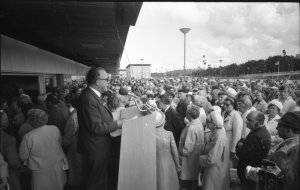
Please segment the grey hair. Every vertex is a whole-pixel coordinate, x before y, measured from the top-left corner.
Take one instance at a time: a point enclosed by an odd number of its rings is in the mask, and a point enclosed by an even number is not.
[[[203,107],[204,106],[206,102],[206,98],[204,96],[196,95],[194,97],[194,104],[199,107]]]
[[[192,105],[188,105],[187,108],[186,114],[191,116],[192,119],[196,119],[198,118],[200,114],[200,110],[198,106],[191,104]]]

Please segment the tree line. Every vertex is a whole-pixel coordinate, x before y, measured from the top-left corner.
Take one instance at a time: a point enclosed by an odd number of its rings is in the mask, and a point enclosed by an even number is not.
[[[218,76],[225,77],[239,77],[240,75],[251,74],[263,73],[278,72],[278,65],[274,65],[279,61],[279,71],[281,72],[296,71],[300,71],[300,53],[295,56],[291,55],[292,56],[284,56],[280,55],[270,56],[266,59],[254,60],[248,60],[247,62],[239,64],[235,63],[230,64],[226,66],[217,67],[215,68],[211,67],[209,63],[205,70],[200,66],[195,69],[186,69],[186,76],[204,77],[213,76],[220,77]],[[152,73],[151,76],[154,77],[174,77],[183,76],[184,70],[178,70],[168,71],[164,73]]]

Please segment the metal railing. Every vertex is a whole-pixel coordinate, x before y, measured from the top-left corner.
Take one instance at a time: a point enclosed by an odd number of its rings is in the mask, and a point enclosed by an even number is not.
[[[291,71],[287,72],[279,72],[279,75],[278,72],[262,73],[247,74],[243,75],[238,75],[241,77],[256,77],[263,76],[261,77],[268,76],[276,76],[280,75],[278,76],[287,75],[300,75],[300,71]]]

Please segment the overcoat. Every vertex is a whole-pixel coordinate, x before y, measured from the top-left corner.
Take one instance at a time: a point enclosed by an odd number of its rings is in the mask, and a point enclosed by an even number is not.
[[[241,147],[237,146],[236,149],[236,154],[239,159],[238,162],[237,173],[239,178],[242,180],[246,179],[245,175],[245,171],[247,166],[257,167],[261,167],[261,161],[266,158],[270,149],[271,145],[271,137],[265,126],[263,126],[255,129],[251,131],[245,139],[241,139],[238,143],[240,142],[244,144]]]
[[[180,116],[178,112],[177,112],[171,107],[169,107],[165,112],[165,116],[166,122],[164,126],[164,129],[172,132],[177,146],[178,146],[180,135],[182,131],[184,128],[184,124],[182,122],[181,116]]]
[[[172,132],[168,131],[167,131],[161,127],[156,129],[156,142],[157,174],[157,190],[178,190],[179,188],[179,182],[177,172],[175,168],[179,166],[178,153],[174,138]]]
[[[229,146],[227,138],[225,131],[221,129],[218,129],[211,133],[208,141],[205,145],[204,152],[200,157],[200,165],[203,169],[204,174],[203,181],[202,190],[229,190],[230,186],[230,165]]]
[[[229,144],[229,151],[235,153],[235,149],[237,142],[241,139],[243,124],[243,120],[239,113],[237,111],[233,110],[226,116],[228,117],[224,118],[225,116],[225,112],[222,113],[222,116],[224,120],[224,128],[226,132],[227,137]]]
[[[176,111],[180,114],[183,124],[184,122],[184,118],[186,117],[186,113],[185,113],[187,109],[187,107],[190,103],[190,100],[186,98],[186,99],[180,101],[177,106]]]
[[[204,129],[199,119],[195,119],[188,124],[187,125],[182,132],[180,137],[179,148],[179,156],[180,164],[182,168],[180,175],[180,179],[185,180],[196,180],[198,179],[199,169],[199,156],[202,154],[204,146]]]

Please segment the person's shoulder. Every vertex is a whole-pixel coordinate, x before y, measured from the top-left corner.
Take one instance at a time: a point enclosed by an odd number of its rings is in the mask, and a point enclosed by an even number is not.
[[[1,134],[1,142],[4,142],[2,141],[7,142],[11,142],[16,141],[16,138],[10,135],[9,135],[6,133],[2,131]]]

